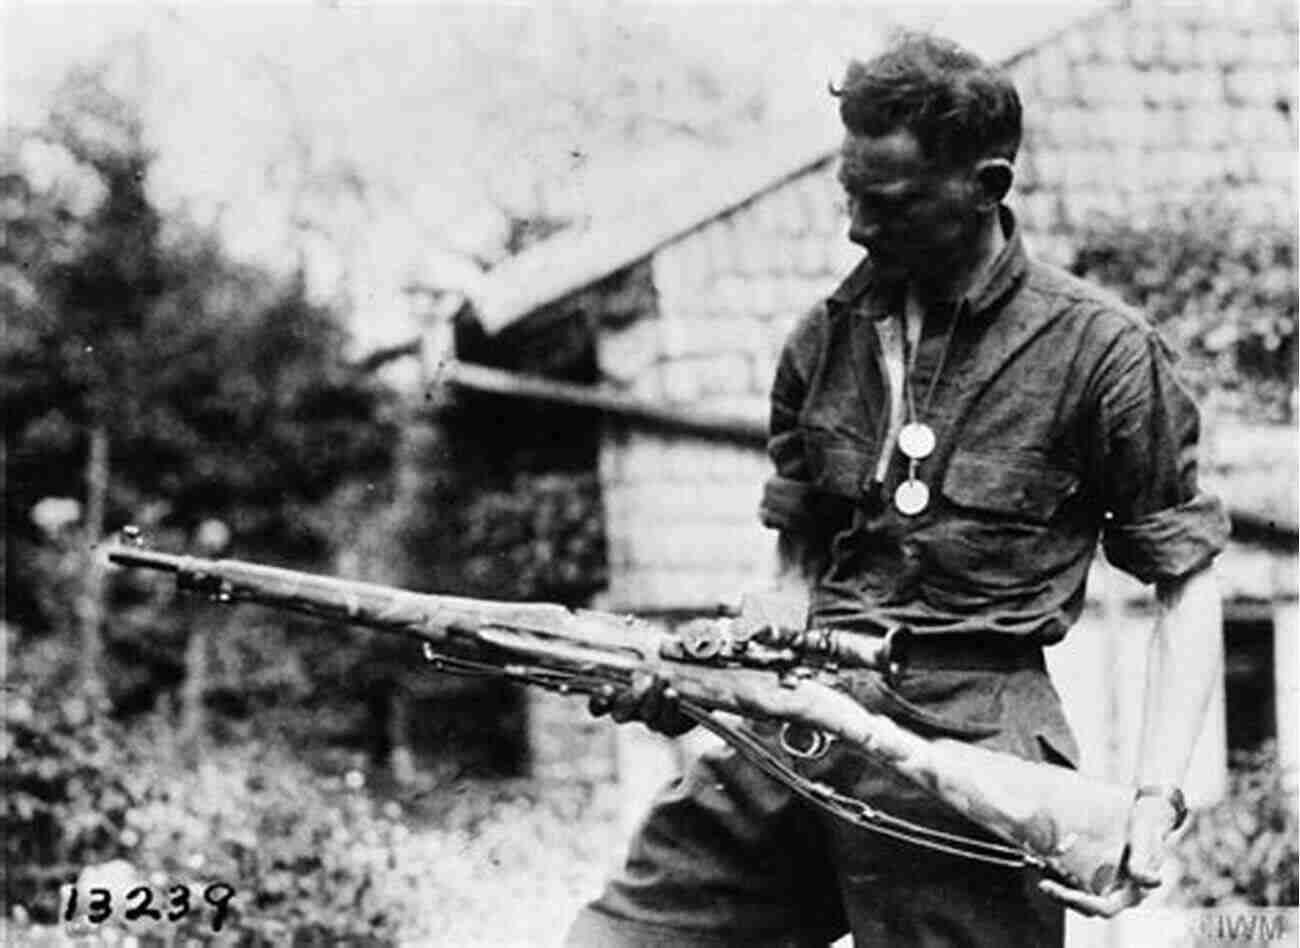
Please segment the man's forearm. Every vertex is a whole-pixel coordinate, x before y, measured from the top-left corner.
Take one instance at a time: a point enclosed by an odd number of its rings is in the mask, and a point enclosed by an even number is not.
[[[1138,784],[1180,784],[1185,778],[1193,750],[1203,727],[1206,710],[1222,672],[1222,609],[1217,579],[1211,567],[1178,581],[1157,586],[1158,614],[1148,647],[1145,695],[1136,776]]]

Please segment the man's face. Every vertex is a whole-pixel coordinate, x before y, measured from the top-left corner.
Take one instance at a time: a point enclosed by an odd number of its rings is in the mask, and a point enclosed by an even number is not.
[[[978,191],[972,169],[942,167],[926,157],[912,132],[902,129],[880,136],[845,134],[838,177],[847,197],[850,216],[849,239],[869,252],[879,274],[887,278],[942,282],[977,253],[980,220]]]

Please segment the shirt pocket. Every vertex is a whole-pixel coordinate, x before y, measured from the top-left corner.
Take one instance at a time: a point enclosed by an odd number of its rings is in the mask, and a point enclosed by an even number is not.
[[[984,453],[959,449],[950,457],[941,488],[945,497],[956,506],[1012,519],[1044,524],[1053,520],[1066,502],[1078,492],[1081,478],[1073,472],[1057,468],[1031,458]]]
[[[933,542],[928,547],[925,581],[928,598],[948,609],[980,610],[996,617],[1000,612],[1037,608],[1050,593],[1052,584],[1078,559],[1078,545],[1071,540],[1065,509],[1070,499],[1078,493],[1081,481],[1077,475],[1051,466],[1036,458],[1011,453],[1000,455],[958,449],[942,477],[941,491],[948,515],[935,521]]]

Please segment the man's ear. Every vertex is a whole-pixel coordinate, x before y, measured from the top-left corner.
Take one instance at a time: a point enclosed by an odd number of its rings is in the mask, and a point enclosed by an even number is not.
[[[1012,164],[1004,158],[993,158],[980,161],[976,166],[974,174],[980,193],[981,210],[992,210],[1001,203],[1009,192],[1014,178],[1014,172]]]

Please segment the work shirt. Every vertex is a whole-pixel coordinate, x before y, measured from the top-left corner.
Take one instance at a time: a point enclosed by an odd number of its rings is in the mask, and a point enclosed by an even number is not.
[[[919,633],[990,632],[1029,636],[1045,644],[1059,640],[1081,611],[1087,574],[1099,538],[1110,562],[1146,583],[1177,579],[1204,567],[1225,546],[1228,528],[1222,505],[1197,487],[1198,415],[1175,375],[1170,355],[1149,323],[1103,290],[1028,257],[1011,211],[1000,209],[1006,243],[999,256],[960,302],[928,310],[909,375],[920,418],[936,434],[936,448],[917,465],[916,476],[930,488],[929,506],[912,517],[895,508],[892,494],[908,473],[908,462],[888,439],[891,399],[876,321],[899,317],[906,289],[876,279],[868,258],[828,298],[799,322],[785,344],[772,389],[769,452],[776,469],[765,488],[761,515],[766,525],[810,538],[829,552],[829,565],[812,590],[811,618],[816,624],[849,626],[867,617],[903,623]]]

